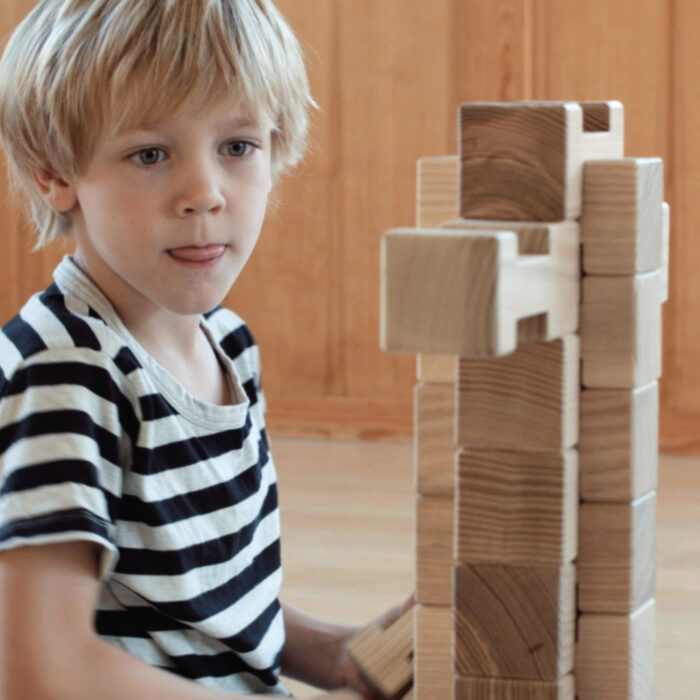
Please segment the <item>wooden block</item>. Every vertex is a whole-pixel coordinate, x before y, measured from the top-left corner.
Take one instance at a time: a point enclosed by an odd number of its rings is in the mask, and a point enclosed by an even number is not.
[[[479,450],[463,450],[459,456],[456,515],[455,560],[466,563],[492,563],[534,565],[556,565],[573,561],[577,551],[578,477],[578,456],[576,451],[553,452]]]
[[[583,612],[628,614],[654,597],[656,565],[655,556],[656,546],[656,493],[652,492],[628,504],[606,503],[581,503],[579,511],[579,556],[577,561],[578,583],[578,607]]]
[[[658,483],[659,401],[658,382],[653,382],[635,389],[610,390],[602,389],[584,389],[581,394],[580,440],[580,494],[583,501],[628,503],[655,489]]]
[[[629,158],[625,159],[587,162],[584,167],[583,209],[581,220],[581,238],[583,246],[583,269],[587,274],[608,275],[629,275],[657,270],[663,265],[663,229],[662,214],[663,192],[663,164],[660,158]]]
[[[624,152],[624,107],[619,101],[584,101],[578,103],[583,111],[582,159],[584,162],[589,160],[618,159],[622,157]]]
[[[575,683],[573,675],[569,675],[557,681],[522,681],[492,678],[458,677],[454,678],[454,700],[575,700]]]
[[[533,343],[521,347],[509,356],[498,358],[460,360],[457,411],[457,443],[462,447],[472,449],[482,448],[557,451],[568,449],[578,442],[580,342],[578,336],[572,335],[559,340],[547,343]]]
[[[418,384],[414,390],[414,421],[415,451],[414,456],[416,489],[417,493],[453,497],[455,478],[455,456],[457,449],[455,441],[456,384]],[[456,366],[456,358],[452,359]]]
[[[575,614],[575,570],[572,564],[555,567],[457,564],[454,571],[454,605],[455,621],[454,656],[457,675],[503,677],[512,679],[557,680],[570,672],[573,666]]]
[[[459,160],[457,156],[422,157],[417,161],[416,226],[420,228],[438,228],[443,222],[458,216],[458,176]]]
[[[663,203],[662,212],[662,238],[663,242],[662,261],[662,274],[663,278],[662,287],[662,304],[668,300],[669,290],[669,270],[670,248],[670,208],[667,203]]]
[[[415,638],[414,681],[415,700],[451,700],[453,671],[452,656],[452,631],[453,617],[450,605],[437,607],[416,605],[414,640]]]
[[[455,384],[457,379],[457,357],[452,355],[445,355],[417,354],[417,378],[419,382],[430,383],[444,383]]]
[[[658,270],[654,272],[622,277],[584,276],[581,306],[582,375],[583,385],[590,388],[632,388],[642,386],[658,379],[661,374],[661,306],[663,291],[662,271]]]
[[[452,582],[454,523],[454,499],[436,496],[419,496],[416,501],[416,538],[416,601],[423,605],[439,605],[450,606],[452,599]]]
[[[386,698],[401,698],[412,684],[413,674],[413,620],[414,610],[411,609],[385,631],[374,624],[370,625],[350,640],[347,645],[347,651],[366,679]]]
[[[450,230],[476,230],[511,231],[517,235],[519,259],[511,274],[504,278],[504,283],[499,291],[503,297],[503,305],[508,307],[509,323],[516,324],[517,341],[521,343],[542,340],[552,340],[577,331],[579,326],[580,286],[581,273],[580,260],[580,235],[579,224],[572,222],[563,222],[551,224],[537,224],[518,222],[477,221],[464,219],[457,219],[443,223],[442,228]],[[514,340],[509,340],[514,350]]]
[[[585,614],[580,616],[578,623],[578,638],[576,646],[576,675],[577,695],[580,700],[651,700],[655,697],[654,680],[655,603],[653,599],[630,615],[605,615]]]
[[[600,129],[595,138],[584,139],[584,107],[574,102],[517,102],[513,103],[479,103],[462,105],[460,113],[460,215],[464,218],[547,222],[578,219],[581,210],[582,162],[587,157],[622,157],[621,121],[614,114],[611,120],[608,104],[608,118],[605,124],[605,106],[585,105],[587,136],[591,136]]]

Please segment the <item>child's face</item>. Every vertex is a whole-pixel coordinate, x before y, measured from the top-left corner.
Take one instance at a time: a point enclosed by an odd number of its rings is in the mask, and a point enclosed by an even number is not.
[[[81,262],[118,309],[152,311],[162,307],[178,314],[201,314],[219,304],[237,278],[253,250],[260,232],[271,187],[271,148],[269,127],[250,122],[244,109],[230,100],[222,100],[202,107],[189,105],[168,118],[120,133],[101,137],[84,171],[70,183],[77,200],[71,214]]]

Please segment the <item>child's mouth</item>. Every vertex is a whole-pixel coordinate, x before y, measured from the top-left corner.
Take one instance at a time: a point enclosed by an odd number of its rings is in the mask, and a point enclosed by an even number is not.
[[[205,246],[187,246],[167,250],[168,254],[178,262],[187,266],[200,268],[210,266],[214,264],[223,256],[226,246],[221,244],[214,244]]]

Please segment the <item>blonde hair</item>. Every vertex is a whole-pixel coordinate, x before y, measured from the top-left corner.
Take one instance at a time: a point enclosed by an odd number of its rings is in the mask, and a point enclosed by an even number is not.
[[[191,99],[208,100],[228,91],[244,101],[252,117],[271,123],[273,176],[277,177],[300,160],[306,147],[309,106],[316,106],[311,97],[299,43],[282,16],[269,0],[42,0],[13,33],[0,62],[0,139],[6,154],[11,183],[18,192],[26,194],[39,233],[37,248],[70,231],[70,218],[47,207],[32,179],[31,170],[49,167],[64,176],[77,175],[86,164],[102,131],[141,121],[146,116],[156,120]]]

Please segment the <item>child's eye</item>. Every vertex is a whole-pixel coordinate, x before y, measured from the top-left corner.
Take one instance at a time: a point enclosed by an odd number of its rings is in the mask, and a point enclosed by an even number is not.
[[[255,147],[251,142],[237,140],[235,141],[231,141],[226,143],[223,150],[226,155],[240,157],[248,155],[251,149]]]
[[[130,159],[142,165],[153,165],[162,161],[165,157],[165,153],[162,149],[154,147],[146,148],[139,151],[130,156]]]

